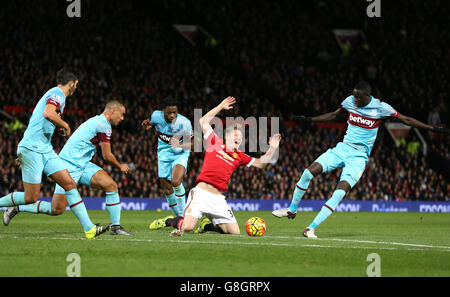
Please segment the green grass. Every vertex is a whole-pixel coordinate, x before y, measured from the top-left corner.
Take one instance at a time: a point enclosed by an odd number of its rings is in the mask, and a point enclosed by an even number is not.
[[[66,269],[69,264],[66,260],[68,253],[78,253],[81,258],[81,276],[268,276],[274,277],[287,276],[366,276],[368,253],[380,254],[382,276],[450,276],[450,215],[441,213],[335,213],[315,231],[320,240],[302,238],[301,234],[305,226],[309,224],[316,214],[312,212],[298,213],[296,220],[276,219],[268,211],[254,212],[235,212],[243,234],[238,236],[223,235],[211,232],[203,234],[185,233],[182,237],[174,238],[169,236],[171,228],[153,231],[148,230],[149,223],[155,219],[165,216],[170,212],[142,211],[122,211],[122,226],[134,233],[133,237],[117,237],[105,234],[94,240],[85,240],[81,227],[70,211],[59,217],[51,217],[43,215],[19,214],[7,228],[0,225],[0,276],[66,276]],[[256,238],[247,236],[244,229],[245,221],[252,216],[261,216],[267,223],[267,233],[262,237]],[[107,223],[110,216],[106,211],[89,211],[93,222]]]

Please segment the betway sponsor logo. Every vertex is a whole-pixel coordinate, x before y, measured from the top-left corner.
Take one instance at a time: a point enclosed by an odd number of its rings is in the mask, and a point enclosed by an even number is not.
[[[352,113],[349,113],[349,115],[348,120],[350,124],[361,127],[369,129],[377,128],[380,125],[381,121],[380,119],[374,119],[356,114]]]
[[[436,212],[449,213],[450,211],[450,205],[436,204],[420,204],[419,207],[419,212]]]
[[[173,135],[169,135],[162,133],[158,131],[158,133],[157,131],[159,139],[163,141],[164,142],[169,143],[171,138],[172,138]]]

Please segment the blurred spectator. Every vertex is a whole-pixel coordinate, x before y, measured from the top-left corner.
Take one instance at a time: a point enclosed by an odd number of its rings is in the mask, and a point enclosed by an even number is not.
[[[428,114],[427,123],[430,125],[437,125],[441,124],[441,121],[438,109],[439,108],[435,106]]]

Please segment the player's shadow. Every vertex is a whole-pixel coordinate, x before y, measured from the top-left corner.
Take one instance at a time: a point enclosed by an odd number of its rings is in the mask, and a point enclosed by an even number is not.
[[[23,237],[35,237],[33,238],[42,237],[50,237],[55,234],[60,235],[65,234],[69,235],[78,234],[82,234],[82,232],[78,231],[69,230],[65,231],[66,230],[59,230],[61,231],[43,232],[38,232],[40,233],[32,232],[1,232],[0,235],[4,235],[17,236],[18,238]]]
[[[363,233],[342,233],[338,232],[336,233],[329,233],[323,234],[319,237],[322,239],[342,238],[349,237],[361,237],[367,234]]]

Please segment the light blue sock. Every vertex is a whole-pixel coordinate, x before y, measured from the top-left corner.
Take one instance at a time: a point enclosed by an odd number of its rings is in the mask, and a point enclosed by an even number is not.
[[[335,190],[332,196],[324,205],[319,213],[308,227],[309,228],[316,229],[318,225],[319,225],[324,221],[326,220],[329,215],[333,212],[339,203],[344,197],[346,193],[344,190],[338,189],[336,190]]]
[[[173,194],[167,195],[166,194],[166,199],[168,203],[170,208],[175,215],[175,216],[179,216],[179,209],[178,205],[177,198],[175,195],[175,192],[171,193]]]
[[[114,191],[116,192],[106,192],[106,208],[110,215],[111,224],[114,225],[120,225],[121,206],[118,191]]]
[[[294,214],[297,210],[299,205],[302,198],[306,192],[309,186],[310,180],[314,177],[308,169],[305,169],[300,179],[296,185],[290,206],[289,207],[290,211]]]
[[[13,206],[22,205],[26,204],[24,196],[26,194],[23,192],[13,192],[1,198],[0,199],[0,207],[9,207]]]
[[[175,195],[177,199],[177,211],[179,216],[183,216],[182,215],[184,211],[186,201],[185,196],[185,189],[183,184],[181,182],[180,185],[177,187],[173,187]]]
[[[37,214],[41,213],[42,214],[52,215],[51,210],[51,203],[50,203],[46,201],[37,201],[37,202],[29,204],[19,206],[19,211],[21,212],[25,212]]]
[[[71,210],[78,219],[83,228],[86,232],[93,228],[94,226],[89,217],[85,206],[76,188],[73,189],[69,191],[66,191],[66,198]]]

